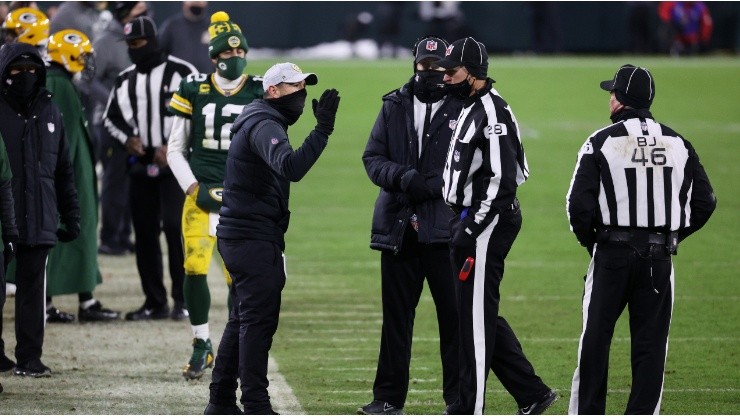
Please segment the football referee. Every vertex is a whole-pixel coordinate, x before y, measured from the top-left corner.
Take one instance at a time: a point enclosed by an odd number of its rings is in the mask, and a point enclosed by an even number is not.
[[[705,225],[717,205],[711,185],[695,151],[690,143],[670,128],[655,121],[649,109],[655,96],[655,84],[652,74],[644,68],[624,64],[612,79],[601,83],[601,88],[610,92],[611,125],[594,132],[581,148],[567,198],[567,211],[572,231],[592,257],[586,277],[583,301],[583,328],[578,351],[578,365],[573,376],[569,414],[605,414],[609,349],[616,321],[625,307],[629,307],[632,356],[632,387],[625,414],[658,414],[660,410],[669,328],[672,317],[674,278],[671,256],[676,254],[678,243]]]
[[[167,162],[167,140],[175,117],[167,111],[169,102],[182,80],[197,70],[185,61],[164,54],[157,44],[156,26],[149,17],[138,17],[125,25],[124,32],[130,58],[134,64],[120,73],[110,94],[104,117],[104,124],[112,136],[126,146],[129,156],[130,193],[129,200],[136,239],[135,248],[137,266],[146,300],[140,308],[125,315],[126,320],[133,321],[171,318],[177,320],[185,319],[188,315],[185,305],[183,290],[184,270],[184,258],[181,234],[181,219],[184,196]],[[162,254],[159,237],[163,230],[166,237],[174,307],[171,313],[168,306],[166,289],[163,282],[163,269]]]
[[[488,77],[488,56],[484,45],[470,37],[454,41],[446,50],[445,58],[434,63],[445,70],[444,80],[451,95],[464,99],[463,108],[457,120],[448,151],[443,176],[443,198],[455,213],[450,223],[451,260],[455,275],[459,321],[459,399],[447,408],[447,414],[483,414],[485,403],[485,389],[489,370],[493,371],[502,384],[517,402],[519,414],[541,414],[558,398],[557,394],[544,384],[526,357],[514,332],[505,319],[499,315],[500,285],[504,275],[504,262],[522,226],[522,215],[516,195],[517,188],[527,179],[529,171],[517,121],[510,107],[493,87],[494,80]]]

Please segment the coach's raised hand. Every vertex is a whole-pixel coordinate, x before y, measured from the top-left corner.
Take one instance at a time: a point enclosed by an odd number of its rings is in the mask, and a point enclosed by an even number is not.
[[[338,108],[340,97],[336,89],[326,89],[318,100],[314,99],[312,101],[313,112],[317,122],[315,130],[328,136],[333,133],[336,115]]]

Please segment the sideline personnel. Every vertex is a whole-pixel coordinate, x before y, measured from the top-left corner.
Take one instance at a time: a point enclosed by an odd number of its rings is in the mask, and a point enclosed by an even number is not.
[[[448,409],[449,414],[482,414],[485,406],[485,387],[490,368],[519,405],[519,412],[525,414],[540,414],[557,399],[556,393],[543,383],[526,357],[516,336],[506,320],[498,315],[500,299],[499,287],[504,275],[504,261],[521,228],[522,216],[516,194],[517,187],[527,179],[529,173],[518,124],[510,107],[492,86],[493,80],[487,77],[488,55],[484,45],[469,37],[455,41],[447,50],[445,58],[435,64],[446,69],[445,82],[451,85],[451,93],[465,99],[448,152],[443,178],[443,197],[456,213],[450,224],[450,243],[453,269],[462,271],[456,280],[460,338],[460,367],[459,400]]]
[[[458,354],[457,307],[453,294],[455,289],[451,273],[448,224],[453,212],[443,202],[441,191],[442,172],[455,121],[462,107],[462,100],[448,96],[443,79],[445,72],[431,68],[432,63],[442,58],[448,43],[439,37],[426,36],[414,45],[414,74],[406,85],[384,96],[382,109],[375,123],[363,155],[363,161],[370,180],[381,188],[375,204],[370,247],[381,251],[381,274],[383,321],[379,356],[373,391],[373,401],[357,410],[359,414],[400,414],[407,399],[413,328],[415,313],[426,279],[435,303],[439,332],[443,379],[443,397],[447,406],[457,400],[458,378]]]
[[[716,201],[711,185],[695,151],[689,142],[667,126],[657,123],[649,110],[655,95],[654,79],[647,69],[624,64],[616,73],[613,80],[603,81],[599,86],[610,93],[611,125],[592,134],[581,148],[567,198],[567,211],[571,228],[580,243],[593,255],[586,278],[583,300],[583,328],[578,351],[578,365],[573,376],[569,414],[605,414],[609,349],[615,324],[625,307],[629,305],[632,354],[632,386],[626,414],[656,414],[660,411],[669,328],[672,315],[674,278],[671,255],[676,254],[677,244],[705,224],[716,207]]]
[[[306,97],[305,85],[314,85],[319,81],[314,73],[303,73],[296,64],[281,63],[273,66],[264,74],[265,99],[256,100],[246,106],[232,128],[234,135],[227,157],[222,206],[217,231],[217,246],[232,279],[232,292],[235,302],[220,343],[212,376],[209,401],[205,414],[236,414],[240,411],[235,403],[236,376],[240,378],[242,394],[241,400],[246,414],[274,414],[268,393],[267,367],[268,355],[278,323],[282,290],[286,281],[284,252],[285,246],[284,235],[288,228],[290,213],[288,207],[290,184],[303,178],[321,155],[333,130],[340,97],[335,89],[326,90],[318,101],[313,99],[313,111],[318,123],[299,148],[293,150],[286,131],[302,114]]]

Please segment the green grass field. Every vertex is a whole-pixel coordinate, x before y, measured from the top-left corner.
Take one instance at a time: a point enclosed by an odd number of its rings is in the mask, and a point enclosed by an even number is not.
[[[692,141],[714,186],[720,204],[706,227],[683,243],[675,260],[676,294],[662,408],[665,414],[740,414],[739,299],[740,294],[738,246],[740,201],[737,182],[740,176],[740,58],[677,59],[638,57],[577,58],[526,58],[492,57],[489,72],[520,122],[532,176],[519,191],[525,223],[509,257],[502,292],[501,314],[511,323],[541,378],[562,395],[548,414],[566,414],[581,325],[581,293],[588,257],[570,232],[563,204],[579,148],[591,132],[609,123],[608,94],[598,88],[598,81],[611,78],[620,65],[626,63],[649,67],[657,81],[653,115]],[[319,86],[309,88],[309,98],[318,97],[324,88],[337,87],[342,97],[336,129],[322,158],[302,182],[293,185],[291,199],[292,221],[287,237],[288,281],[284,290],[281,321],[271,353],[306,414],[350,414],[371,399],[381,326],[379,253],[368,249],[372,208],[378,189],[368,180],[360,159],[383,95],[411,77],[409,61],[296,62],[305,70],[319,74]],[[190,356],[190,332],[187,322],[127,323],[121,322],[104,325],[48,325],[43,359],[56,373],[50,380],[27,380],[0,374],[6,392],[0,394],[0,414],[32,414],[201,413],[207,401],[210,373],[200,382],[185,382],[178,373]],[[407,414],[440,414],[444,408],[441,393],[441,369],[433,302],[426,289],[417,311],[409,394],[405,409]],[[105,280],[95,294],[108,306],[124,310],[136,309],[143,300],[132,256],[121,258],[100,257]],[[623,413],[630,389],[629,334],[624,316],[619,323],[612,346],[607,413]],[[213,296],[212,339],[217,345],[225,318],[225,290],[219,272],[209,276]],[[515,413],[516,405],[493,375],[489,378],[486,414]],[[289,131],[294,145],[298,145],[315,123],[308,109],[302,120]],[[14,347],[12,298],[5,307],[4,337],[10,357]],[[76,296],[55,297],[55,304],[70,312],[76,309]],[[262,73],[274,62],[249,62],[249,72]]]

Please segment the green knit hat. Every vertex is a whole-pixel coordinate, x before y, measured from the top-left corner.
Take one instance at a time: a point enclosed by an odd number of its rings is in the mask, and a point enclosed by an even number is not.
[[[247,52],[248,48],[247,42],[241,31],[240,27],[231,21],[229,16],[226,12],[221,11],[214,13],[211,17],[211,23],[208,29],[210,38],[209,43],[209,54],[211,58],[215,58],[220,53],[233,48],[239,48]]]

